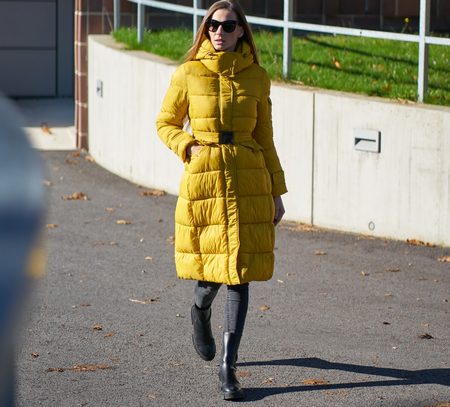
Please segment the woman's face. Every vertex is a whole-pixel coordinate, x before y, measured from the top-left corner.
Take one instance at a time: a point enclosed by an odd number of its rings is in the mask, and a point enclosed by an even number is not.
[[[208,27],[207,28],[209,32],[210,39],[215,50],[219,52],[231,51],[235,50],[238,39],[242,37],[244,33],[243,28],[237,24],[238,20],[236,12],[225,9],[219,9],[214,12],[211,18],[213,24]],[[237,23],[233,32],[226,32],[223,25],[217,26],[217,22],[224,22],[227,21],[233,21]],[[230,31],[230,27],[234,24],[230,23],[224,27]],[[217,29],[215,32],[211,29]]]

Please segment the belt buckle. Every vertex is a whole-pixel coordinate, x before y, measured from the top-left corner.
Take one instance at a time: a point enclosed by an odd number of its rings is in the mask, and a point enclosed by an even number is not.
[[[219,135],[219,144],[233,144],[234,140],[234,132],[230,131],[226,131],[228,132],[221,132]]]

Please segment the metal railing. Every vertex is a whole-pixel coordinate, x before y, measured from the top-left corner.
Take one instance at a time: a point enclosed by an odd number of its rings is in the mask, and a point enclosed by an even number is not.
[[[254,24],[265,26],[283,28],[283,77],[289,79],[291,73],[292,59],[292,36],[293,30],[322,33],[344,35],[418,43],[419,48],[418,59],[418,80],[417,85],[418,101],[423,102],[428,86],[428,48],[429,44],[437,45],[450,46],[450,38],[430,37],[430,0],[420,0],[420,26],[418,35],[369,30],[305,23],[292,21],[293,9],[293,0],[284,0],[284,7],[283,20],[264,18],[253,16],[247,16],[248,22]],[[206,10],[199,7],[200,0],[193,0],[193,7],[183,6],[156,0],[127,0],[137,4],[137,34],[139,43],[143,40],[145,7],[149,7],[193,15],[193,36],[197,32],[200,20],[206,13]],[[120,26],[120,0],[114,0],[114,29],[117,30]]]

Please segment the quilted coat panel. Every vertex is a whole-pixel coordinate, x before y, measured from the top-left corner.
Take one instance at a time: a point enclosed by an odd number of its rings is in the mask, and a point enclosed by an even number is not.
[[[254,63],[248,44],[242,43],[236,52],[215,52],[210,42],[205,38],[196,59],[181,65],[174,74],[157,120],[158,135],[166,145],[174,151],[184,163],[185,169],[181,182],[175,214],[175,262],[179,278],[209,281],[228,284],[240,284],[251,281],[271,279],[273,273],[275,236],[273,223],[274,211],[274,197],[286,192],[284,176],[273,141],[270,94],[270,81],[264,69]],[[186,153],[187,146],[195,143],[204,147],[190,158]],[[190,122],[192,133],[182,130],[186,116]],[[223,139],[225,133],[231,140]]]

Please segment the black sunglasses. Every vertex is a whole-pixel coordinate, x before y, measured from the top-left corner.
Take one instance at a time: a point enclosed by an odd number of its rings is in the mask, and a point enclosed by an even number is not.
[[[209,19],[207,22],[208,31],[215,32],[219,29],[220,25],[226,33],[230,33],[234,32],[238,23],[237,21],[233,20],[222,21],[218,21],[213,19]]]

